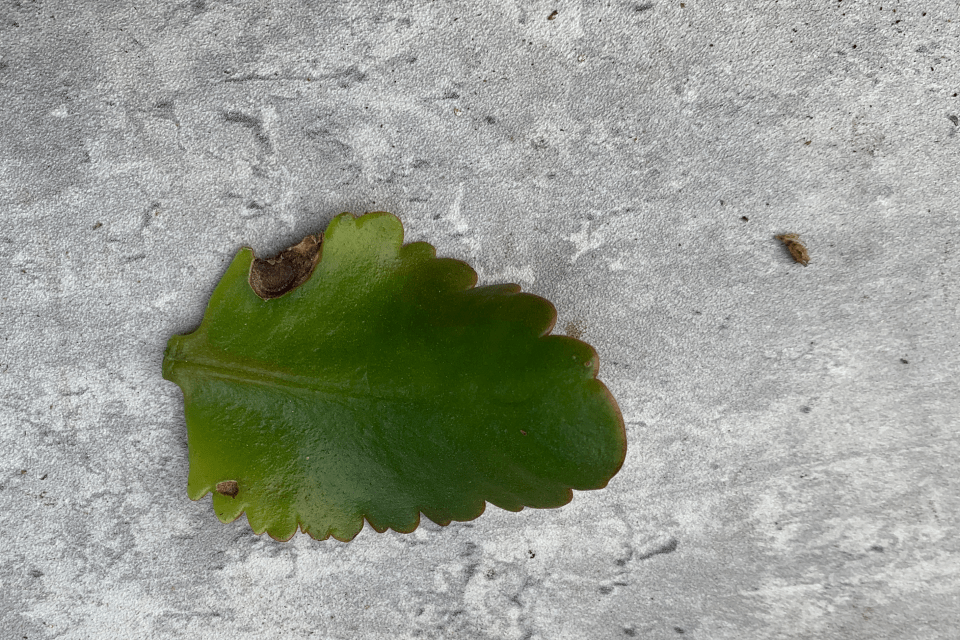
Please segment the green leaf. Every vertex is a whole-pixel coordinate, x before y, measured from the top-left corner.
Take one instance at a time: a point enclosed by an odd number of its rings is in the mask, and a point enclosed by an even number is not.
[[[476,519],[488,502],[507,510],[559,507],[571,501],[572,490],[602,489],[623,464],[626,446],[624,424],[615,400],[597,378],[598,356],[590,346],[572,338],[548,335],[557,315],[551,303],[510,284],[474,288],[477,275],[465,262],[435,258],[435,249],[423,241],[402,246],[403,228],[392,214],[373,213],[357,218],[345,213],[332,220],[322,239],[310,236],[272,261],[256,259],[250,248],[241,249],[215,290],[198,330],[169,340],[162,373],[183,390],[189,443],[189,495],[194,501],[213,491],[213,509],[222,522],[232,521],[245,512],[253,530],[285,541],[299,529],[316,538],[350,540],[361,530],[364,517],[377,530],[414,531],[422,513],[438,524]]]

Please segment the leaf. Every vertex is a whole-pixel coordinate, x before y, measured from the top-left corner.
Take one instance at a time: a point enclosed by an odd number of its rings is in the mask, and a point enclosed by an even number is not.
[[[626,446],[624,424],[615,400],[597,378],[598,356],[590,346],[572,338],[548,335],[557,315],[551,303],[510,284],[474,288],[477,275],[465,262],[435,258],[435,249],[423,241],[402,246],[403,228],[391,213],[371,213],[358,218],[346,213],[333,218],[322,239],[310,236],[273,260],[257,260],[248,247],[238,253],[213,294],[200,327],[195,332],[169,339],[162,374],[183,390],[189,442],[189,495],[194,501],[213,491],[214,512],[226,523],[245,513],[253,530],[285,541],[299,528],[317,539],[351,540],[361,529],[365,517],[376,530],[414,531],[422,513],[438,524],[476,519],[488,502],[507,510],[559,507],[571,501],[572,490],[602,489],[623,464]]]

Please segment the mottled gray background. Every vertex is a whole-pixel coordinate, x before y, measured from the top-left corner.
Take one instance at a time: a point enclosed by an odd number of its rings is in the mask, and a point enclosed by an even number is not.
[[[589,639],[956,638],[960,627],[960,484],[957,465],[960,154],[960,14],[956,1],[723,2],[545,0],[516,2],[163,2],[0,1],[0,334],[0,638],[298,638]],[[556,303],[559,332],[581,336],[601,354],[601,376],[620,402],[630,439],[626,464],[605,491],[579,493],[561,510],[489,511],[474,522],[423,526],[411,536],[365,530],[350,544],[297,537],[287,544],[252,535],[245,520],[220,525],[206,500],[186,498],[186,437],[180,390],[159,375],[167,337],[194,329],[229,259],[244,243],[267,255],[321,229],[340,211],[390,210],[403,218],[409,240],[425,240],[478,269],[482,283],[512,281]],[[812,255],[807,268],[794,263],[774,234],[799,232]]]

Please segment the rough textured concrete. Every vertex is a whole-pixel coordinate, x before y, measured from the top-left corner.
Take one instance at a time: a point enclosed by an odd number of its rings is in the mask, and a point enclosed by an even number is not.
[[[588,2],[55,2],[22,0],[0,3],[0,266],[3,274],[0,355],[0,638],[377,638],[512,639],[956,638],[960,624],[960,484],[958,480],[958,303],[960,22],[955,2]],[[442,255],[470,261],[485,283],[512,281],[556,303],[559,332],[581,335],[601,353],[601,376],[619,401],[628,426],[626,466],[604,491],[579,493],[564,509],[508,513],[492,508],[479,519],[442,528],[428,523],[411,535],[364,531],[351,543],[258,539],[243,520],[222,526],[204,501],[186,499],[186,437],[180,390],[159,375],[166,338],[194,329],[227,262],[243,243],[270,254],[323,227],[334,214],[389,210],[403,218],[410,240],[429,240]],[[775,234],[799,232],[812,257],[807,268],[794,263]]]

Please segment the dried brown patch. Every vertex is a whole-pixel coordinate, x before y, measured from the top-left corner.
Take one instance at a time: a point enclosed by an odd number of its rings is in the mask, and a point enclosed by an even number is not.
[[[806,267],[810,260],[808,252],[805,246],[799,241],[799,234],[791,233],[774,236],[774,237],[784,243],[795,261]]]
[[[216,488],[217,492],[221,494],[232,498],[237,496],[239,492],[238,482],[234,480],[228,480],[217,483]]]
[[[299,243],[283,251],[273,258],[265,259],[255,258],[250,268],[249,283],[254,292],[261,298],[265,300],[279,297],[303,285],[311,276],[319,260],[322,241],[322,234],[307,236]]]

